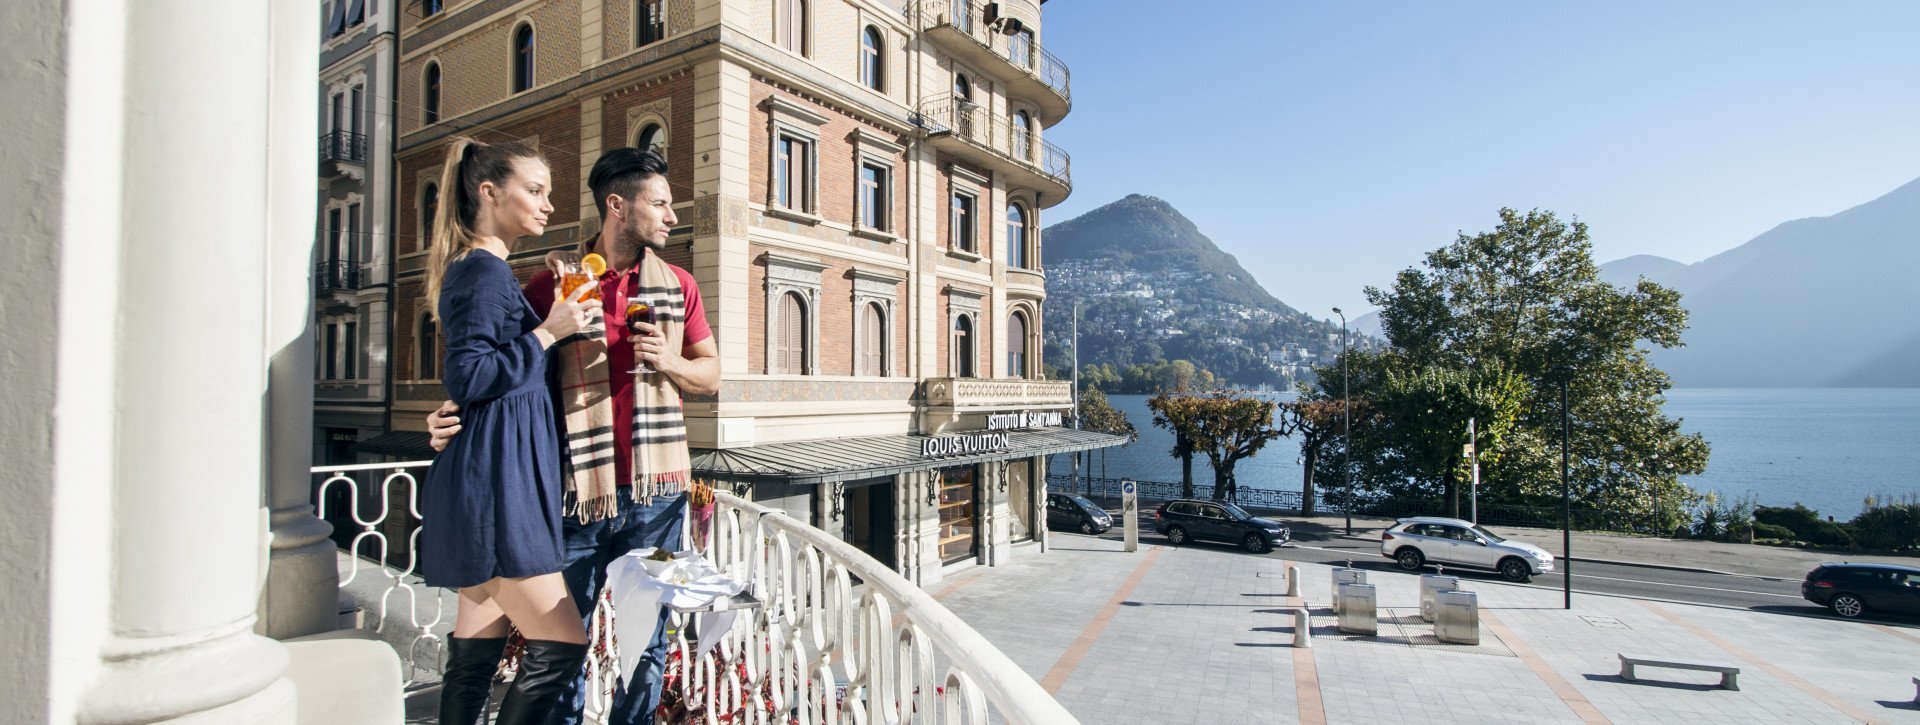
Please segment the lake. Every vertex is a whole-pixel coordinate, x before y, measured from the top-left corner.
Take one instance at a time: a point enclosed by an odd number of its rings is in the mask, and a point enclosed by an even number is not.
[[[1684,431],[1701,433],[1713,447],[1706,473],[1684,480],[1697,491],[1718,491],[1723,498],[1754,494],[1763,505],[1790,505],[1797,501],[1843,521],[1859,513],[1865,496],[1920,496],[1920,389],[1743,389],[1687,388],[1668,391],[1667,413],[1681,420]],[[1172,434],[1153,426],[1144,395],[1111,395],[1111,400],[1142,433],[1139,443],[1106,451],[1106,476],[1178,482],[1180,462],[1171,456]],[[1299,491],[1302,471],[1297,440],[1281,438],[1236,467],[1241,487]],[[1213,475],[1203,455],[1194,464],[1196,483],[1210,483]],[[1050,470],[1065,473],[1071,464],[1061,456]],[[1100,454],[1094,454],[1094,476],[1100,473]],[[1273,397],[1292,399],[1291,391]]]

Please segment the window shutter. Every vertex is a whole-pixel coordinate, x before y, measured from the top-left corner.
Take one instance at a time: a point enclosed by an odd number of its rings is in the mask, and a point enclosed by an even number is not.
[[[782,296],[779,341],[777,356],[779,363],[779,374],[805,374],[806,345],[805,332],[806,328],[805,311],[796,293],[787,293]]]
[[[878,304],[867,304],[861,344],[863,358],[862,367],[865,374],[875,376],[882,376],[886,374],[884,367],[885,321]]]

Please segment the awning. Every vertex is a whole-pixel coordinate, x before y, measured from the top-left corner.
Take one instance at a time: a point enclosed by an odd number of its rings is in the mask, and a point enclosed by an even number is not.
[[[733,449],[692,449],[694,478],[730,481],[778,481],[799,484],[845,481],[996,460],[1033,457],[1121,445],[1127,442],[1125,437],[1065,428],[1043,428],[1008,431],[1007,448],[937,457],[922,457],[923,441],[951,436],[902,435],[831,439],[773,444]]]
[[[431,436],[427,432],[393,431],[356,443],[352,449],[357,453],[400,456],[405,460],[429,460],[436,456],[430,445]]]

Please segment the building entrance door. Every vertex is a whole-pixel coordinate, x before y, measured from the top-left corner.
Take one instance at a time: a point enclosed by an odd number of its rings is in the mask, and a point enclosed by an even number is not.
[[[895,508],[895,485],[892,476],[847,483],[841,498],[844,525],[843,540],[892,569],[898,569],[895,547],[895,527],[897,515]]]

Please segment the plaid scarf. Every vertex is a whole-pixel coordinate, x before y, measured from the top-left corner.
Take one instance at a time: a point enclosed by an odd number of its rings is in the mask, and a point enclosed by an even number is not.
[[[617,483],[614,456],[613,401],[609,376],[628,372],[609,370],[604,314],[597,310],[590,314],[587,329],[558,344],[559,389],[565,428],[566,459],[569,464],[567,512],[589,522],[611,517],[617,510]],[[689,479],[690,461],[680,395],[665,373],[636,374],[631,445],[633,480],[629,482],[631,498],[650,505],[652,496],[683,492]],[[655,323],[662,329],[668,350],[678,350],[683,340],[686,310],[685,294],[669,265],[650,252],[641,258],[640,286],[629,297],[653,306]]]

